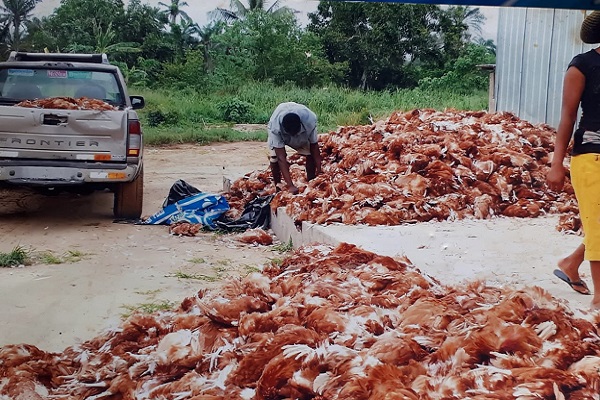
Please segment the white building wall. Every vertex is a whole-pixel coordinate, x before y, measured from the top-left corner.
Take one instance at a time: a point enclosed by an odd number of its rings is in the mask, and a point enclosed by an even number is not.
[[[502,8],[499,13],[496,70],[496,111],[509,111],[521,118],[534,123],[546,123],[556,128],[559,122],[562,92],[562,81],[568,64],[575,55],[595,47],[596,46],[583,44],[579,37],[579,30],[586,11],[576,10],[562,10],[531,8]]]

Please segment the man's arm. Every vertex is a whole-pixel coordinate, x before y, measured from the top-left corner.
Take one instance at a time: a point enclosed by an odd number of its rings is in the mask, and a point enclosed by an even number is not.
[[[309,147],[310,153],[315,163],[315,175],[318,175],[322,173],[322,159],[318,142],[317,121],[316,114],[308,109],[308,112],[303,123],[307,131],[307,138],[309,142]]]
[[[320,175],[322,172],[322,159],[318,142],[316,143],[310,143],[310,152],[315,162],[315,171],[316,175]]]
[[[279,165],[282,176],[288,187],[288,190],[294,194],[298,194],[298,189],[293,183],[291,178],[289,164],[287,160],[287,154],[285,148],[274,148],[277,158],[278,165]]]

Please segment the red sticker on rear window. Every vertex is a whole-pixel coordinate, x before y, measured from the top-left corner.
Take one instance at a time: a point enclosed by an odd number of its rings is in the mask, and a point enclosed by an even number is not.
[[[48,70],[47,73],[48,73],[48,77],[53,78],[67,78],[67,71],[65,70]]]

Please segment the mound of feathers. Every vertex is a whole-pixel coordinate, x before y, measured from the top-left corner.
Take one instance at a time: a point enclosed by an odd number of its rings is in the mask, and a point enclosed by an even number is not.
[[[522,290],[494,287],[478,282],[457,286],[445,286],[418,271],[408,259],[383,257],[344,243],[338,247],[316,246],[299,249],[279,265],[265,266],[263,272],[228,281],[221,289],[199,291],[195,297],[186,298],[176,310],[148,315],[134,314],[118,328],[58,353],[48,353],[29,345],[9,345],[0,349],[0,398],[21,399],[299,399],[540,399],[594,399],[600,389],[600,345],[597,314],[575,314],[541,288],[533,287]]]
[[[295,196],[286,191],[278,192],[271,203],[273,208],[284,207],[297,224],[305,221],[321,224],[332,223],[378,225],[395,225],[433,220],[486,219],[496,216],[519,217],[536,217],[547,214],[562,214],[557,230],[582,233],[577,206],[568,173],[563,193],[548,190],[545,179],[551,160],[555,130],[546,125],[534,125],[509,113],[468,112],[451,110],[441,111],[422,109],[403,113],[394,113],[388,119],[371,125],[343,127],[336,131],[320,135],[320,144],[323,157],[323,174],[307,183],[301,155],[290,155],[292,177],[301,192]],[[269,170],[251,172],[234,182],[227,197],[234,214],[259,193],[275,193]]]

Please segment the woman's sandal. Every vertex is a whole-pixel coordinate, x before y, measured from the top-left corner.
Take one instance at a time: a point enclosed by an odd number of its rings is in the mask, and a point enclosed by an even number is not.
[[[591,293],[585,282],[583,280],[575,281],[571,281],[568,277],[563,271],[559,269],[555,269],[553,272],[555,276],[556,276],[560,279],[565,282],[575,291],[581,294],[590,295]]]

